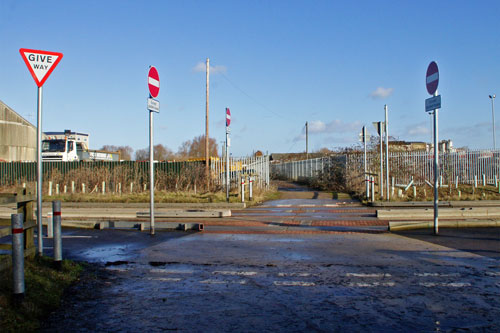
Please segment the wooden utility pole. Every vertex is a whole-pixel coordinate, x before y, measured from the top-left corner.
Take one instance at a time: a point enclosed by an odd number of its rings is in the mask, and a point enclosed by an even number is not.
[[[205,170],[207,185],[207,190],[209,190],[210,177],[209,174],[210,170],[209,169],[209,58],[207,58],[206,61],[206,125],[205,146],[205,157],[206,165]]]

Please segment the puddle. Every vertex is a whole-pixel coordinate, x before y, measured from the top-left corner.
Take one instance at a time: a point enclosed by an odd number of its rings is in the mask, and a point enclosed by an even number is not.
[[[105,245],[107,246],[96,247],[85,251],[81,253],[82,257],[89,261],[107,262],[120,262],[126,260],[130,255],[130,247],[126,245]]]

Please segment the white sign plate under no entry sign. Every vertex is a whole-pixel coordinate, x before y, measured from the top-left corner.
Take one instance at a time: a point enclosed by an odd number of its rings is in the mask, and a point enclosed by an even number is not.
[[[159,101],[152,98],[148,98],[147,103],[147,107],[149,111],[155,112],[159,113],[160,107],[160,103]]]
[[[440,109],[441,107],[441,95],[439,95],[426,99],[425,102],[425,109],[427,112],[432,111],[436,109]]]

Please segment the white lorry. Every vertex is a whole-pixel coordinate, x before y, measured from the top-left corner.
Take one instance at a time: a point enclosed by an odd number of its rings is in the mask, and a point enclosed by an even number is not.
[[[66,130],[63,132],[43,132],[42,149],[42,160],[47,161],[120,161],[120,153],[95,150],[89,150],[89,134],[72,132],[71,130]]]

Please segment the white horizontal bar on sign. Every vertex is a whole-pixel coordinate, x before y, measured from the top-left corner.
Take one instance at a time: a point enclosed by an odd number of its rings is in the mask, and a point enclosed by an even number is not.
[[[160,86],[160,82],[157,80],[151,77],[148,77],[148,83],[156,87],[159,87]]]
[[[432,82],[436,80],[438,80],[439,76],[439,73],[437,72],[431,75],[426,78],[426,83],[428,83]]]

